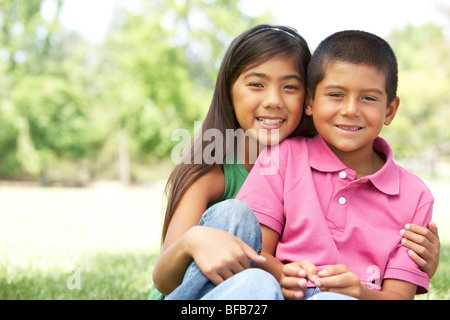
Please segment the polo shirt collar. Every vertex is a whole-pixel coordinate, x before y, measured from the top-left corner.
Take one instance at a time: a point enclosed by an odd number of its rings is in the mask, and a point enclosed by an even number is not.
[[[386,161],[383,167],[376,173],[361,179],[370,180],[374,186],[382,192],[389,195],[395,195],[399,194],[399,169],[393,160],[393,153],[388,143],[382,137],[377,137],[374,142],[373,146],[374,150],[385,155]],[[343,170],[349,170],[339,159],[320,135],[308,141],[309,159],[310,166],[316,170],[324,172],[339,172]]]

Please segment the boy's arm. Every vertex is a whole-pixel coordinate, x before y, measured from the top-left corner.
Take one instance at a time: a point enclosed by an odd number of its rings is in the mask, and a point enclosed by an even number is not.
[[[263,263],[257,264],[256,267],[266,270],[274,276],[280,284],[282,292],[286,300],[287,299],[303,299],[305,292],[307,283],[306,278],[306,274],[296,262],[285,265],[276,258],[274,257],[279,237],[279,233],[264,225],[261,225],[262,236],[263,240],[262,255],[267,260]]]

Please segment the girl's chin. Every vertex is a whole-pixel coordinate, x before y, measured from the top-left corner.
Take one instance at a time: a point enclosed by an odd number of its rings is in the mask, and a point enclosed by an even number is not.
[[[281,139],[279,132],[275,132],[277,133],[268,134],[260,133],[258,139],[259,144],[266,146],[273,146],[279,144]]]

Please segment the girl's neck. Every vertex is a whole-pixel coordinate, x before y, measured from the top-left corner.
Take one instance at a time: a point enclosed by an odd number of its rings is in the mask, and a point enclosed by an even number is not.
[[[235,147],[236,152],[239,160],[249,173],[254,165],[258,156],[265,146],[258,144],[256,140],[252,138],[244,137],[244,141],[238,141]]]

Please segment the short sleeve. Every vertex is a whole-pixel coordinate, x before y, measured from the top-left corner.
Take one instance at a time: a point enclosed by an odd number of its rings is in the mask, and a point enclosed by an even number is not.
[[[284,212],[284,203],[283,198],[285,167],[281,161],[286,158],[285,152],[288,149],[283,147],[284,143],[274,147],[268,147],[262,151],[258,158],[256,163],[249,174],[236,198],[245,203],[253,210],[260,223],[272,229],[281,234],[285,223]]]
[[[401,244],[398,244],[396,248],[391,253],[385,272],[384,279],[394,279],[406,281],[414,284],[418,286],[417,290],[417,294],[423,294],[428,292],[429,288],[429,279],[427,274],[409,257],[408,252],[409,249]],[[430,201],[417,210],[414,216],[412,223],[426,227],[431,220],[432,215],[433,201]]]

